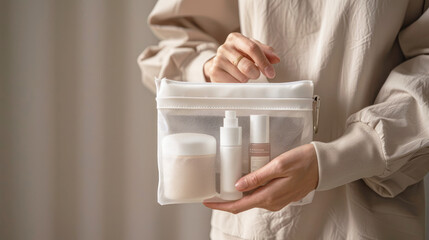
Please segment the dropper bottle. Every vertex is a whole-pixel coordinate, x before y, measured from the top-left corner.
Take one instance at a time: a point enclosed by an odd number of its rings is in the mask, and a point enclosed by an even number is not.
[[[235,111],[225,111],[224,126],[220,128],[220,167],[221,165],[220,182],[221,198],[225,200],[236,200],[242,198],[242,192],[235,189],[235,184],[242,175],[242,161],[241,157],[242,149],[242,128],[238,126],[238,121]]]

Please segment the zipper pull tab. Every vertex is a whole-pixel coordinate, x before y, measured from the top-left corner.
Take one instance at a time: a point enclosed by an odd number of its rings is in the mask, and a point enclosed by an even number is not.
[[[317,134],[319,126],[319,119],[320,101],[320,97],[318,95],[314,95],[313,100],[313,126],[314,134]]]

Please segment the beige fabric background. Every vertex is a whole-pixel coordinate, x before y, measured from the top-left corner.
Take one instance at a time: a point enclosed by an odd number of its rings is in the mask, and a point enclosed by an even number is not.
[[[102,239],[208,239],[210,211],[199,205],[159,206],[156,201],[157,172],[156,161],[156,115],[154,95],[144,88],[140,81],[140,72],[136,62],[137,55],[146,47],[157,42],[146,25],[146,18],[156,1],[150,0],[79,0],[75,1],[57,0],[0,0],[0,216],[0,239],[30,239],[34,240],[67,239],[97,240]]]

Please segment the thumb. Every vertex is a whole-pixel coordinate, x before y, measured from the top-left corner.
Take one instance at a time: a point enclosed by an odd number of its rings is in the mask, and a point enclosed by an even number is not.
[[[263,167],[259,169],[244,176],[237,181],[235,185],[236,189],[243,192],[245,191],[249,191],[263,185],[273,179],[279,177],[276,170],[275,164],[271,161]]]

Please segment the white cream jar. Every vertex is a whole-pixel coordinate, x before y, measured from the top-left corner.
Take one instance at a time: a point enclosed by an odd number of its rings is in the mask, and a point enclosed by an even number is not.
[[[201,202],[202,200],[210,198],[216,195],[215,174],[216,144],[216,139],[210,135],[195,133],[178,133],[164,137],[162,143],[162,165],[163,170],[162,175],[164,190],[164,194],[166,198],[179,202],[183,201],[190,202]]]

